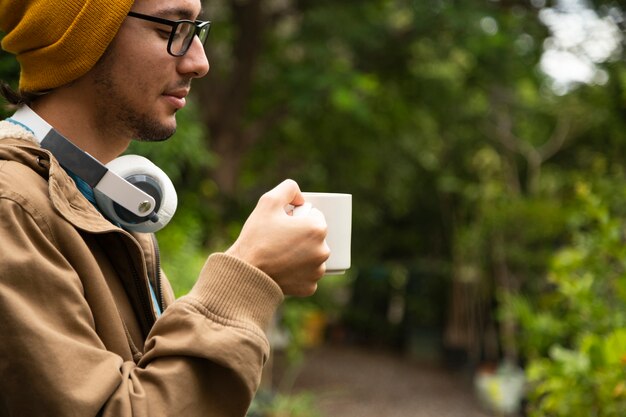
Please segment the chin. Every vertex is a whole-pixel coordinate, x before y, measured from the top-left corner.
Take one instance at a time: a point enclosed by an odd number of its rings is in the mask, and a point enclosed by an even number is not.
[[[165,141],[176,133],[177,126],[175,118],[169,118],[169,120],[158,120],[154,119],[136,127],[136,136],[140,141],[155,142]]]

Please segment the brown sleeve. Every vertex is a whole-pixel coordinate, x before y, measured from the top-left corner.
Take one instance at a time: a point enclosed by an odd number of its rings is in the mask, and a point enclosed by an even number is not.
[[[0,197],[0,338],[0,415],[65,416],[69,415],[86,416],[243,416],[257,387],[270,348],[263,332],[283,295],[273,281],[253,267],[222,254],[212,255],[208,260],[196,285],[189,294],[172,304],[156,322],[145,344],[143,359],[137,364],[107,350],[100,338],[79,276],[56,246],[54,234],[50,232],[45,216],[40,216],[35,207],[24,208],[30,203],[6,198],[6,194]]]

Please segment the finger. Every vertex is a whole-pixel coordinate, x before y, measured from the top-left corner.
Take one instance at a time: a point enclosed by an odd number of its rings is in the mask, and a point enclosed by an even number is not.
[[[326,239],[324,242],[324,261],[322,265],[325,274],[326,270],[326,261],[330,258],[331,252],[331,250],[327,243]]]
[[[317,223],[325,228],[327,227],[327,223],[324,215],[321,211],[316,208],[312,206],[308,212],[306,216],[310,217],[316,221],[316,223]],[[309,203],[304,203],[307,204],[311,204]]]
[[[305,202],[305,203],[299,206],[294,207],[290,205],[292,207],[292,215],[295,217],[304,217],[309,215],[313,208],[312,204],[310,203]]]
[[[284,209],[284,207],[288,204],[295,206],[301,206],[304,202],[304,198],[297,183],[294,180],[286,179],[264,195],[264,199],[271,201],[274,206],[279,206]]]

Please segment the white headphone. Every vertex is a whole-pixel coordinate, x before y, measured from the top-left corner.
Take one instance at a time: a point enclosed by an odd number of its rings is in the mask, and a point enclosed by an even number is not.
[[[149,160],[137,155],[128,155],[122,156],[104,165],[87,153],[83,151],[55,130],[29,107],[24,104],[10,119],[25,126],[33,132],[41,147],[50,151],[63,167],[75,174],[93,188],[98,207],[110,220],[119,224],[127,230],[145,233],[155,232],[165,227],[174,215],[177,205],[177,194],[171,181],[165,173]]]

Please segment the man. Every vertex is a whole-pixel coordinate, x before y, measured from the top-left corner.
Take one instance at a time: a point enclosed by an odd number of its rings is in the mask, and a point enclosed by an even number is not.
[[[308,296],[314,292],[329,253],[325,243],[326,223],[317,210],[302,218],[286,214],[285,207],[304,203],[297,184],[289,179],[264,195],[246,222],[238,239],[225,253],[211,254],[189,294],[176,301],[159,268],[158,254],[152,234],[128,232],[105,218],[89,199],[94,192],[37,142],[33,127],[9,118],[0,124],[0,416],[244,416],[256,389],[269,347],[264,331],[284,295]],[[1,47],[16,56],[21,66],[19,94],[7,94],[13,102],[25,103],[55,130],[104,164],[123,152],[133,138],[150,141],[167,139],[176,129],[176,112],[184,107],[191,80],[208,74],[209,66],[203,47],[209,23],[196,20],[201,12],[200,0],[0,0],[0,28],[5,34]]]

